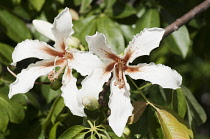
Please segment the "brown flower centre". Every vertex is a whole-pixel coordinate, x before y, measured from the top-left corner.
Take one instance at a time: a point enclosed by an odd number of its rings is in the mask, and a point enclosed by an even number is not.
[[[116,77],[116,81],[114,83],[115,87],[117,84],[119,89],[120,89],[124,87],[125,85],[124,76],[123,76],[125,68],[126,68],[126,62],[122,59],[118,59],[115,69]]]

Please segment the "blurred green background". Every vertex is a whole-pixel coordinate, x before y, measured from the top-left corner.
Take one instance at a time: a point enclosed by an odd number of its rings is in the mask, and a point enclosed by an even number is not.
[[[156,27],[165,27],[203,1],[199,0],[142,0],[1,0],[0,3],[0,139],[5,137],[12,138],[20,137],[27,138],[39,138],[41,133],[40,126],[41,121],[45,121],[46,125],[56,129],[58,125],[55,119],[53,124],[47,121],[46,114],[49,118],[48,112],[56,100],[60,102],[59,96],[60,90],[55,91],[46,85],[36,85],[29,93],[22,95],[18,95],[9,100],[7,96],[9,84],[16,79],[8,72],[6,68],[12,61],[11,55],[15,46],[20,42],[29,39],[36,39],[53,44],[53,42],[36,31],[32,24],[32,19],[38,19],[47,21],[51,23],[60,11],[66,7],[70,8],[73,19],[74,28],[75,32],[73,36],[79,38],[83,46],[87,51],[87,44],[85,40],[85,35],[93,35],[97,31],[104,33],[110,46],[120,54],[135,35],[145,28]],[[189,110],[184,118],[192,125],[196,139],[210,139],[210,72],[210,8],[194,18],[188,23],[176,32],[168,36],[162,40],[160,47],[152,51],[151,55],[142,57],[136,60],[137,63],[154,62],[164,64],[178,71],[183,76],[183,85],[187,87],[192,92],[196,99],[204,109],[207,115],[207,120],[205,123],[205,114],[198,108],[194,108],[196,112],[189,114]],[[15,73],[19,73],[22,68],[26,68],[29,63],[37,61],[33,59],[28,59],[18,63],[18,68],[10,67]],[[62,111],[63,115],[59,117],[61,122],[67,111],[62,102],[56,103],[59,108],[55,117]],[[57,136],[51,133],[51,138]],[[79,123],[80,122],[72,123],[69,126]],[[45,82],[45,77],[40,80]],[[49,132],[54,133],[51,128]],[[81,118],[73,117],[79,119]]]

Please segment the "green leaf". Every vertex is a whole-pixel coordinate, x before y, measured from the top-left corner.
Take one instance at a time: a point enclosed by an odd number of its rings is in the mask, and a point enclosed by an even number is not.
[[[180,30],[174,32],[170,35],[164,39],[164,44],[174,52],[177,54],[181,55],[184,59],[185,58],[189,50],[191,43],[190,36],[189,38],[189,33],[185,25],[178,29]]]
[[[87,138],[88,139],[98,139],[93,135],[92,135]]]
[[[180,138],[189,139],[191,138],[188,136],[192,136],[191,130],[188,129],[185,125],[181,123],[170,113],[165,110],[162,110],[158,108],[155,108],[156,110],[159,121],[162,128],[163,134],[164,134],[164,138],[169,139],[176,139]]]
[[[56,133],[57,128],[60,123],[61,122],[56,122],[51,129],[49,134],[49,138],[52,139],[56,139],[56,135],[57,131]]]
[[[184,86],[182,86],[181,89],[177,90],[180,92],[184,93],[185,96],[187,101],[188,107],[189,105],[190,113],[191,113],[193,118],[197,124],[198,125],[199,125],[206,122],[207,118],[206,114],[203,108],[202,107],[195,98],[189,89]]]
[[[85,127],[80,125],[75,125],[77,126],[74,126],[65,131],[59,138],[60,139],[72,139],[82,131],[86,129]]]
[[[110,1],[111,2],[107,2],[107,6],[109,7],[106,7],[105,13],[110,16],[114,18],[124,18],[132,15],[136,13],[135,9],[133,7],[126,3],[119,1],[115,3],[114,3]]]
[[[47,116],[47,118],[43,121],[42,126],[42,131],[44,132],[49,124],[51,123],[55,124],[53,123],[57,120],[56,119],[62,110],[63,110],[64,106],[63,98],[59,96],[53,103],[51,107],[50,111]]]
[[[84,133],[80,133],[76,135],[73,139],[84,139],[86,134],[88,133],[86,132],[82,132]]]
[[[7,112],[8,111],[6,111],[4,106],[0,105],[0,114],[1,112],[0,117],[0,133],[4,133],[6,131],[9,120],[9,118]]]
[[[160,20],[159,13],[157,9],[152,8],[147,10],[146,11],[141,18],[139,18],[136,24],[136,30],[138,33],[144,29],[145,28],[159,27],[160,25]]]
[[[0,139],[5,139],[5,138],[0,132]]]
[[[21,20],[12,14],[5,10],[0,9],[0,24],[1,24],[6,28],[6,32],[7,36],[16,42],[20,42],[26,39],[31,39],[32,37],[28,28],[27,28],[25,23]]]
[[[36,11],[40,11],[45,2],[45,0],[29,0],[30,4],[34,7]]]
[[[74,36],[80,39],[83,45],[87,46],[87,42],[85,38],[88,35],[93,35],[95,33],[96,29],[96,23],[95,16],[91,16],[87,18],[83,20],[83,19],[78,20],[80,21],[76,21],[73,27],[75,30],[75,32],[73,36]],[[86,48],[87,50],[87,47]]]
[[[102,16],[97,19],[97,30],[101,33],[103,33],[106,37],[107,42],[109,46],[113,49],[113,51],[117,52],[118,54],[122,53],[125,47],[124,39],[121,31],[120,30],[119,26],[113,21],[108,17],[104,16]]]
[[[80,13],[84,13],[88,11],[89,10],[91,5],[90,5],[93,0],[82,0],[80,9]]]
[[[83,0],[74,0],[75,7],[76,6],[77,6],[81,5],[81,1]]]
[[[106,6],[106,10],[107,9],[111,8],[116,1],[117,0],[104,0]]]
[[[3,108],[4,108],[4,112],[8,113],[7,114],[7,116],[11,122],[15,123],[19,123],[22,122],[25,116],[25,112],[24,111],[23,106],[16,102],[9,99],[8,100],[8,96],[4,93],[0,93],[0,107]],[[0,92],[4,91],[2,89],[4,88],[1,88],[0,91]]]
[[[128,42],[132,40],[135,34],[135,30],[132,26],[126,25],[120,25],[120,27],[124,37],[126,40]]]
[[[12,53],[14,49],[14,48],[6,44],[2,43],[0,43],[0,63],[2,63],[6,65],[9,65],[12,61]]]
[[[42,85],[41,88],[42,94],[46,100],[48,102],[46,103],[51,103],[52,100],[56,98],[56,96],[57,96],[62,92],[59,90],[55,90],[57,91],[52,90],[49,85]]]
[[[126,123],[131,124],[132,124],[138,121],[141,116],[142,115],[144,111],[147,106],[147,103],[142,101],[137,101],[132,104],[134,108],[133,113],[132,111],[132,116],[130,117],[129,118],[128,122]]]
[[[183,118],[185,117],[186,111],[187,109],[185,96],[184,96],[183,92],[182,92],[178,90],[175,91],[177,92],[173,92],[172,99],[172,104],[171,102],[172,108],[176,113],[177,113]]]

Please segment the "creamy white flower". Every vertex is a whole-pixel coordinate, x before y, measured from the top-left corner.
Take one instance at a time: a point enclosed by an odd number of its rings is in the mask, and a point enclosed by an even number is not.
[[[12,65],[16,65],[16,63],[24,59],[29,58],[36,58],[43,59],[34,64],[30,64],[27,69],[23,69],[17,76],[16,81],[10,85],[9,98],[16,94],[28,92],[33,86],[36,79],[41,76],[48,75],[49,80],[53,81],[58,78],[59,74],[64,71],[61,90],[65,105],[69,108],[74,115],[82,116],[86,116],[83,108],[79,106],[77,100],[77,96],[78,90],[76,84],[76,78],[72,74],[72,69],[77,70],[80,74],[85,76],[91,73],[96,64],[92,63],[101,63],[98,57],[88,52],[84,52],[78,51],[74,49],[69,49],[68,44],[70,37],[74,32],[72,28],[72,18],[67,7],[55,18],[53,25],[45,21],[35,20],[32,22],[37,30],[44,35],[45,35],[56,42],[53,48],[45,42],[41,42],[37,40],[26,40],[20,43],[16,46],[12,56],[13,61]],[[55,67],[60,67],[58,71],[55,71]]]
[[[129,64],[135,59],[140,56],[147,55],[154,49],[158,47],[164,33],[164,29],[158,28],[152,28],[148,29],[145,29],[140,33],[136,35],[125,50],[123,56],[120,56],[113,52],[109,46],[107,45],[105,36],[102,34],[97,32],[95,35],[86,37],[89,47],[90,51],[95,54],[103,61],[104,65],[99,68],[94,69],[93,73],[86,78],[82,83],[82,87],[79,91],[78,101],[82,106],[82,98],[93,98],[98,99],[100,90],[101,91],[104,84],[111,76],[111,72],[113,72],[113,77],[111,81],[110,87],[111,91],[109,102],[109,108],[111,109],[111,113],[108,119],[111,127],[116,134],[116,135],[121,136],[122,134],[129,116],[131,116],[133,108],[130,101],[130,88],[128,83],[127,83],[125,75],[129,75],[132,79],[142,79],[161,86],[164,88],[170,88],[175,89],[180,87],[182,81],[182,77],[174,70],[169,67],[160,64],[156,65],[154,63],[146,64],[141,64],[134,66]]]

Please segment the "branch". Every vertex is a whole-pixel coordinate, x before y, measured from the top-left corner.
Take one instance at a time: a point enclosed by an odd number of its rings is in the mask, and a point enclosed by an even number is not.
[[[195,7],[180,18],[178,19],[174,22],[165,28],[165,32],[163,36],[163,38],[167,36],[175,31],[176,31],[182,26],[188,22],[192,19],[197,15],[204,11],[208,8],[209,8],[210,4],[210,0],[206,0],[200,4],[199,5]]]

